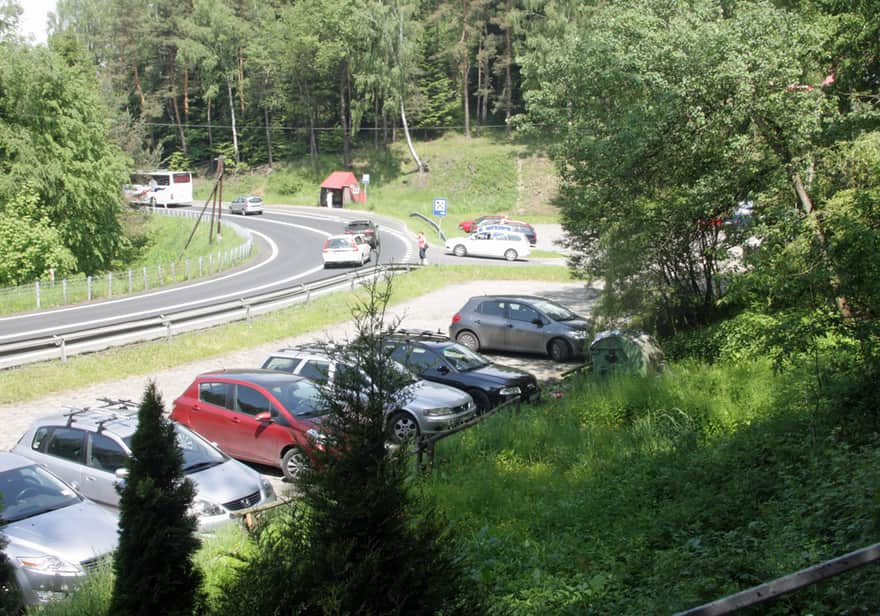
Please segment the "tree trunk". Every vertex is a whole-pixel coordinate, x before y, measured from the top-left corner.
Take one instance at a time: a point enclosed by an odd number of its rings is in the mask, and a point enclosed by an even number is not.
[[[309,124],[309,145],[310,155],[316,175],[319,171],[318,151],[316,137],[316,116],[314,108],[310,103],[308,116]]]
[[[234,155],[236,164],[240,164],[240,159],[236,127],[236,119],[234,105],[234,100],[231,85],[231,81],[229,77],[227,77],[227,87],[230,110],[232,134],[233,139]]]
[[[211,160],[208,167],[213,170],[214,166],[213,160],[214,152],[213,132],[212,123],[212,98],[207,98],[207,125],[209,144],[209,149]]]
[[[145,105],[145,98],[140,79],[138,66],[135,61],[133,64],[133,74],[135,85],[135,90],[137,95],[139,99],[141,111],[142,116]]]
[[[476,86],[477,100],[477,123],[476,130],[477,136],[481,136],[481,125],[482,121],[481,106],[482,95],[484,87],[483,81],[484,77],[483,70],[483,64],[481,60],[482,42],[481,40],[480,45],[477,55],[477,82]]]
[[[268,162],[270,169],[273,165],[273,156],[272,143],[270,123],[270,115],[269,111],[268,106],[264,106],[264,114],[266,137]]]
[[[183,80],[183,101],[184,121],[188,124],[189,106],[189,102],[188,89],[189,85],[188,68],[184,65]]]
[[[505,69],[505,84],[504,99],[506,131],[508,135],[511,133],[511,126],[510,122],[512,111],[512,80],[511,67],[513,55],[511,30],[512,26],[505,29],[506,66]],[[507,0],[508,15],[510,15],[512,10],[512,0]]]
[[[240,105],[242,114],[245,112],[244,81],[244,71],[243,66],[244,62],[243,57],[243,48],[239,47],[238,50],[238,72],[239,94]]]
[[[406,118],[403,100],[400,101],[401,120],[410,152],[417,165],[417,170],[420,174],[425,170],[422,162],[418,156],[414,148],[410,135]]]
[[[462,88],[464,112],[464,125],[465,137],[469,139],[471,137],[470,128],[469,88],[469,73],[470,67],[469,62],[468,39],[468,0],[462,0],[463,15],[462,28],[462,35],[460,40],[462,57],[461,65],[462,79]]]
[[[350,170],[352,162],[351,158],[350,111],[349,91],[350,85],[350,73],[348,67],[348,61],[343,63],[340,79],[339,90],[340,102],[340,118],[343,134],[343,167]]]
[[[184,130],[179,108],[174,87],[176,79],[176,72],[175,63],[172,61],[171,68],[171,73],[170,77],[171,89],[170,96],[174,119],[178,130],[181,152],[185,157],[187,153],[187,149]]]
[[[802,209],[820,244],[825,257],[828,261],[832,271],[829,283],[832,290],[836,295],[835,302],[840,316],[844,319],[849,319],[853,317],[852,309],[849,304],[847,297],[840,292],[840,279],[834,270],[834,266],[827,253],[826,235],[821,220],[816,214],[810,197],[798,172],[794,171],[792,175],[792,181]]]

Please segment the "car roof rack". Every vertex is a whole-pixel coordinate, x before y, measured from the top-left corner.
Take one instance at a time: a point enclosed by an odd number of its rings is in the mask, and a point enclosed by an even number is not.
[[[125,399],[111,399],[107,397],[97,398],[104,405],[98,406],[75,407],[71,406],[64,407],[69,411],[62,415],[67,418],[66,426],[69,427],[76,421],[76,416],[88,413],[96,413],[104,417],[96,422],[98,432],[103,431],[105,424],[114,420],[127,417],[131,415],[131,411],[137,409],[138,404],[131,400]],[[130,411],[127,414],[118,414],[124,411]]]
[[[428,338],[435,340],[449,340],[449,336],[441,330],[439,329],[435,331],[406,328],[396,329],[393,335],[397,334],[405,336]]]

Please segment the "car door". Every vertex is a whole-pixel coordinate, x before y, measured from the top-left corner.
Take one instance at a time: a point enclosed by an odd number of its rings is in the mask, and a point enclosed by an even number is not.
[[[87,436],[86,453],[86,462],[83,468],[81,490],[90,499],[116,507],[119,507],[119,495],[115,487],[120,480],[116,477],[116,470],[126,467],[129,455],[120,443],[106,434],[89,432]]]
[[[235,387],[235,411],[231,421],[231,438],[234,442],[234,449],[229,452],[231,456],[269,465],[278,466],[283,448],[292,442],[293,438],[284,416],[266,394],[255,387],[238,383]],[[256,415],[267,412],[272,419],[257,419]]]
[[[508,326],[506,301],[491,299],[480,303],[473,317],[474,328],[479,338],[482,347],[498,349],[505,349],[507,337],[506,331]]]
[[[64,426],[44,426],[37,429],[30,446],[31,450],[27,454],[29,458],[47,468],[67,482],[80,488],[82,484],[82,477],[85,443],[85,433],[81,430]]]
[[[410,356],[410,360],[415,368],[413,370],[423,379],[455,387],[459,386],[455,378],[449,378],[456,373],[441,355],[430,349],[413,344]]]
[[[468,254],[474,256],[491,256],[492,250],[492,242],[490,232],[486,231],[481,231],[471,236],[471,240],[467,246]]]
[[[190,410],[188,426],[207,440],[214,443],[223,451],[234,457],[233,448],[233,437],[230,431],[236,413],[233,409],[234,399],[234,384],[218,380],[206,380],[198,383],[198,401],[193,403]]]
[[[505,348],[512,351],[538,353],[546,353],[545,332],[545,321],[538,311],[526,303],[518,302],[507,302],[508,325],[506,332]]]

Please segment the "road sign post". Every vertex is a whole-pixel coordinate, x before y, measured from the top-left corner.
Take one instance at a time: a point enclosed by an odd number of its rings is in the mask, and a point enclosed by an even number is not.
[[[442,238],[442,219],[446,216],[448,203],[446,198],[435,198],[433,201],[433,212],[434,216],[438,217],[438,229]]]

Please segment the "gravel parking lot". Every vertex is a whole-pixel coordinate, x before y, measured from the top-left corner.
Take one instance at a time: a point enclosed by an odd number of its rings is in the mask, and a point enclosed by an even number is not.
[[[209,370],[260,366],[269,352],[283,346],[326,340],[342,341],[353,334],[352,323],[346,323],[323,330],[255,347],[240,350],[230,354],[174,367],[155,373],[135,376],[120,380],[98,383],[85,388],[67,391],[35,400],[0,406],[0,414],[4,427],[0,439],[0,449],[10,449],[34,418],[59,411],[69,406],[95,405],[98,398],[107,397],[139,400],[149,379],[155,380],[169,413],[172,402],[191,382],[196,375]],[[389,309],[389,318],[401,318],[401,327],[446,332],[452,316],[470,296],[497,293],[535,294],[547,297],[567,306],[588,317],[599,294],[598,288],[586,286],[582,283],[554,283],[519,281],[481,281],[446,287]],[[490,355],[494,361],[523,368],[535,374],[541,382],[551,381],[578,364],[556,364],[542,356]]]

